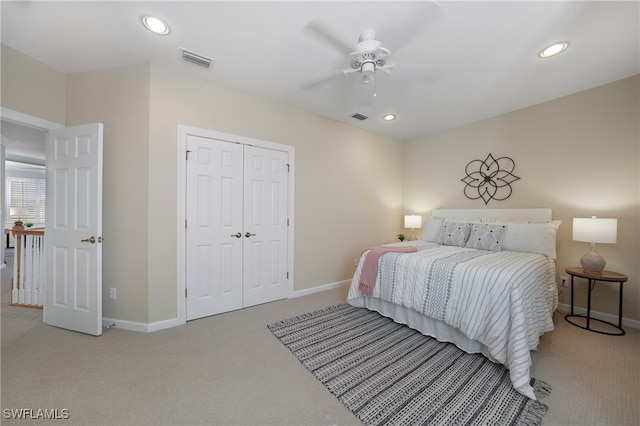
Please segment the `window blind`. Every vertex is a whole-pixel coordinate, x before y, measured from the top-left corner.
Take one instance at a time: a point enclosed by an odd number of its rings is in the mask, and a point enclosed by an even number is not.
[[[22,208],[23,213],[19,218],[11,216],[9,220],[15,220],[20,219],[24,222],[27,221],[44,223],[45,219],[46,193],[46,180],[41,178],[9,178],[9,186],[10,208]]]

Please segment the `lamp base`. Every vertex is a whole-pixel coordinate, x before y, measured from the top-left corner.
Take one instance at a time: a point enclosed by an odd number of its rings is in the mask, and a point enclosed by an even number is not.
[[[583,256],[580,260],[584,272],[595,274],[601,274],[604,269],[606,262],[604,258],[595,250],[595,244],[591,244],[590,251]]]
[[[12,231],[19,230],[23,230],[24,228],[23,223],[21,220],[17,220],[19,221],[14,222],[14,226],[12,227]]]

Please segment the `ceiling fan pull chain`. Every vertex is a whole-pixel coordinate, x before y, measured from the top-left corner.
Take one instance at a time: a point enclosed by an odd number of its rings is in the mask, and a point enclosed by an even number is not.
[[[377,79],[374,70],[373,79],[373,96],[374,98],[377,97]]]

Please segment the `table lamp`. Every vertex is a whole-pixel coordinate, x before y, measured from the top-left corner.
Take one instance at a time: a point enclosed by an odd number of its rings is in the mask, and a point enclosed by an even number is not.
[[[404,227],[406,228],[410,228],[412,232],[411,233],[409,240],[413,239],[413,235],[414,229],[418,229],[422,228],[422,217],[418,215],[405,215],[404,218]]]
[[[580,261],[584,272],[597,274],[601,274],[606,264],[605,259],[595,250],[595,244],[600,243],[615,244],[617,239],[617,218],[598,218],[595,215],[591,218],[573,218],[573,241],[590,242],[590,251],[583,256]]]
[[[13,218],[17,217],[17,219],[14,224],[14,228],[19,229],[23,229],[24,227],[23,228],[22,216],[25,216],[27,213],[27,209],[18,207],[11,207],[10,210],[10,218],[13,217]]]

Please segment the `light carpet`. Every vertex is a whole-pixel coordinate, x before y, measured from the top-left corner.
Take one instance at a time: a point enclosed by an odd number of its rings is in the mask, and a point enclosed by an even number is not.
[[[451,344],[440,342],[369,310],[342,304],[271,324],[267,326],[277,338],[292,351],[299,361],[366,425],[420,424],[433,425],[461,424],[502,425],[540,425],[547,410],[547,405],[523,396],[512,387],[507,369],[478,354],[468,354]],[[532,378],[532,385],[538,399],[549,394],[550,386]]]

